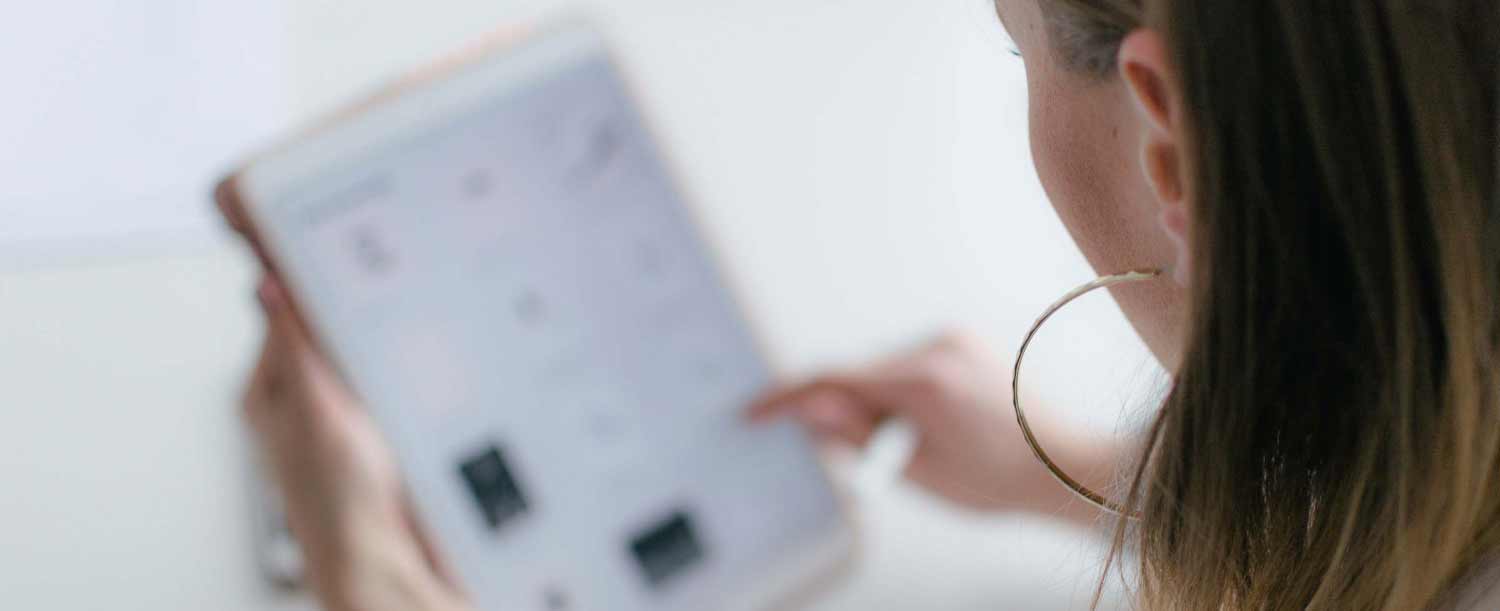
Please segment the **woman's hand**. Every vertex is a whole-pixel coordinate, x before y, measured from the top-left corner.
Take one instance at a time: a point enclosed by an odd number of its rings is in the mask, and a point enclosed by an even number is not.
[[[467,606],[413,518],[390,452],[371,421],[335,373],[309,343],[276,282],[267,279],[258,293],[267,315],[268,331],[260,360],[243,399],[244,414],[268,466],[284,495],[289,525],[303,549],[309,580],[324,607],[333,611],[430,610],[459,610]]]
[[[1065,516],[1086,523],[1098,516],[1090,507],[1071,501],[1066,491],[1041,467],[1022,436],[1012,410],[1009,369],[987,352],[978,341],[963,335],[949,335],[917,350],[866,367],[825,375],[795,386],[777,390],[751,408],[752,419],[763,420],[790,412],[824,439],[857,447],[865,447],[880,424],[890,418],[903,418],[917,431],[918,442],[906,472],[908,478],[942,497],[975,510],[1019,509],[1043,512],[1063,511]],[[1043,414],[1029,414],[1032,426],[1056,460],[1067,468],[1088,471],[1113,459],[1108,449],[1089,447],[1050,423]]]

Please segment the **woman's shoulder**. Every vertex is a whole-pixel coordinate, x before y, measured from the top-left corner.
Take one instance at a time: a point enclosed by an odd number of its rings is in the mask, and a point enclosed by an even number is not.
[[[1480,564],[1466,577],[1461,581],[1454,599],[1453,611],[1492,611],[1500,608],[1500,554],[1490,556],[1485,562]]]

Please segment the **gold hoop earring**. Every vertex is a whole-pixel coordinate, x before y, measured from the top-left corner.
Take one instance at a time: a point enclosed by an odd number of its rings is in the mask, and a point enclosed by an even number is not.
[[[1162,275],[1163,270],[1139,270],[1102,277],[1069,292],[1045,310],[1029,330],[1017,354],[1012,376],[1012,394],[1014,411],[1023,436],[1036,457],[1055,479],[1081,499],[1104,511],[1124,517],[1137,517],[1134,512],[1130,512],[1074,479],[1061,469],[1042,448],[1028,422],[1021,404],[1019,387],[1021,368],[1027,349],[1039,330],[1057,311],[1086,294],[1098,289],[1123,284],[1156,279]]]

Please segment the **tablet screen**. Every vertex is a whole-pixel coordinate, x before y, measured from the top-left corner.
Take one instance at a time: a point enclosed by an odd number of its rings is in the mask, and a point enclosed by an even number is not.
[[[704,609],[756,587],[754,581],[840,527],[840,512],[808,439],[791,425],[753,427],[742,420],[745,404],[771,380],[765,365],[610,57],[598,46],[551,61],[397,135],[371,138],[356,150],[258,192],[257,222],[325,347],[367,404],[396,450],[424,519],[482,609]]]

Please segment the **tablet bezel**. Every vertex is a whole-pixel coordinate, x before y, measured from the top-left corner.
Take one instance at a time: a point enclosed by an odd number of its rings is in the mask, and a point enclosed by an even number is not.
[[[260,205],[311,178],[332,169],[361,150],[382,143],[397,142],[442,122],[447,116],[473,107],[478,102],[528,85],[535,77],[566,66],[582,57],[605,57],[626,82],[626,95],[637,101],[630,75],[615,59],[604,34],[593,23],[574,19],[539,30],[503,29],[474,45],[409,74],[362,100],[317,122],[283,144],[256,157],[220,182],[214,194],[221,213],[236,231],[244,236],[266,269],[286,286],[292,306],[308,333],[329,355],[336,366],[339,360],[304,307],[299,307],[297,296],[302,293],[295,277],[278,273],[277,255],[288,251],[273,232],[264,232]],[[721,608],[752,610],[779,608],[827,587],[849,571],[857,554],[856,525],[847,490],[837,484],[824,463],[815,467],[840,502],[834,527],[759,570],[759,578],[748,580],[749,592],[727,592]],[[712,238],[678,172],[669,151],[665,151],[649,116],[641,118],[675,189],[682,195],[684,211],[694,230],[705,239],[708,263],[720,278],[752,340],[756,354],[775,374],[781,370],[765,348],[760,325],[743,306],[740,287],[722,264]]]

